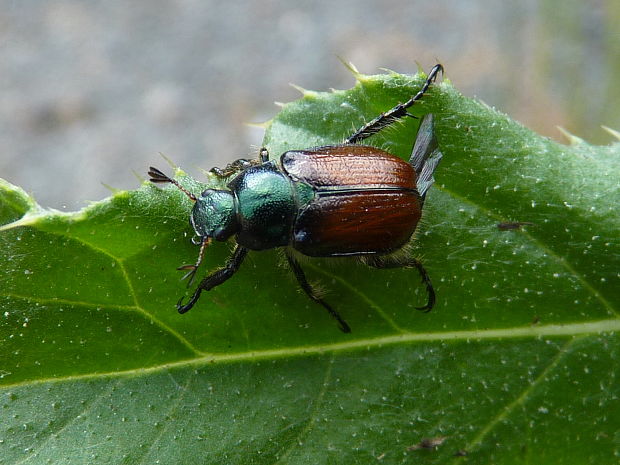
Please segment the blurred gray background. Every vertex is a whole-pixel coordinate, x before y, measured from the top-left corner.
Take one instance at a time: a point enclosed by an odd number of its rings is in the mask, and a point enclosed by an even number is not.
[[[167,166],[157,153],[164,153],[191,174],[199,175],[198,167],[207,169],[250,154],[262,138],[262,131],[243,124],[264,121],[279,111],[273,101],[290,101],[300,96],[288,83],[316,90],[352,87],[353,79],[336,56],[352,61],[363,73],[373,74],[382,66],[402,72],[416,72],[415,60],[428,70],[438,59],[445,65],[449,79],[466,95],[478,97],[546,136],[562,140],[556,124],[593,143],[610,143],[612,138],[599,127],[603,124],[620,130],[620,2],[616,0],[524,0],[517,2],[437,0],[430,2],[415,1],[325,0],[314,1],[116,0],[0,0],[0,176],[32,193],[42,205],[71,211],[110,194],[102,183],[127,190],[139,186],[134,171],[143,175],[150,164]]]

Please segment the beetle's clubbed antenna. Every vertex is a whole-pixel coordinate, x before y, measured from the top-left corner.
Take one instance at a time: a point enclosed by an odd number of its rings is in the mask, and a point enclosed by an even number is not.
[[[174,185],[194,202],[197,200],[196,196],[190,192],[182,186],[175,180],[169,177],[155,167],[150,167],[148,173],[150,177],[150,181],[154,183],[170,183]]]
[[[381,114],[363,126],[351,136],[345,140],[345,144],[355,144],[377,133],[405,116],[414,117],[406,111],[426,93],[431,84],[436,80],[438,74],[443,72],[443,66],[440,64],[436,64],[429,73],[425,82],[420,90],[405,103],[401,103],[386,112]]]

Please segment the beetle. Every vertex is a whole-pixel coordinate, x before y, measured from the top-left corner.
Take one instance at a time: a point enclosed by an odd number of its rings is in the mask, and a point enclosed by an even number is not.
[[[236,246],[224,266],[205,277],[185,305],[182,297],[177,304],[178,313],[185,313],[195,305],[203,291],[209,291],[232,277],[240,267],[249,250],[256,251],[282,247],[289,265],[302,289],[311,300],[324,307],[346,333],[351,332],[350,325],[310,285],[295,254],[316,257],[357,256],[367,265],[377,268],[416,267],[427,289],[428,299],[426,304],[418,309],[427,312],[434,307],[435,293],[429,276],[419,259],[399,254],[410,240],[420,219],[426,194],[434,181],[433,175],[442,157],[434,135],[432,113],[423,116],[409,162],[378,148],[359,143],[405,117],[415,117],[406,111],[425,94],[443,68],[438,64],[432,68],[420,90],[407,101],[399,104],[365,124],[340,144],[287,151],[280,156],[279,163],[271,159],[266,148],[260,149],[258,160],[239,159],[222,168],[212,168],[211,173],[223,180],[231,179],[224,189],[206,189],[199,195],[190,192],[177,181],[152,166],[148,172],[151,182],[173,184],[194,202],[190,222],[197,236],[200,247],[196,263],[179,267],[191,283],[203,259],[206,248],[213,240],[225,241],[235,236]]]

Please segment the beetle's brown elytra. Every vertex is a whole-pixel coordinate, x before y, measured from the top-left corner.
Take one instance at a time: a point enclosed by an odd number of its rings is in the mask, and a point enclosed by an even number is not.
[[[236,160],[223,169],[213,168],[211,172],[222,179],[234,176],[225,189],[207,189],[199,195],[189,192],[177,182],[151,166],[149,171],[150,181],[157,183],[173,183],[195,203],[190,220],[199,239],[200,249],[197,263],[179,267],[190,271],[184,276],[192,278],[200,265],[207,245],[213,240],[224,241],[234,236],[237,244],[225,266],[203,278],[187,303],[177,302],[177,310],[184,314],[195,305],[201,294],[223,283],[235,274],[249,251],[283,247],[288,263],[305,293],[315,302],[323,306],[338,323],[343,332],[350,332],[350,326],[310,285],[293,251],[312,257],[360,256],[367,265],[379,268],[414,267],[419,271],[428,293],[427,303],[419,310],[430,311],[435,304],[435,293],[429,276],[419,259],[394,256],[411,238],[418,224],[427,192],[434,182],[433,175],[442,157],[434,135],[432,113],[423,116],[409,163],[379,148],[358,144],[404,117],[412,117],[406,110],[421,99],[443,68],[438,64],[432,68],[420,90],[408,100],[379,115],[356,131],[342,144],[289,151],[281,155],[279,165],[269,159],[267,148],[260,149],[259,160]]]
[[[361,145],[340,145],[322,147],[296,151],[288,151],[281,156],[281,165],[288,175],[294,179],[310,183],[318,188],[327,190],[362,189],[402,188],[415,189],[416,174],[411,164],[385,151],[374,147]]]

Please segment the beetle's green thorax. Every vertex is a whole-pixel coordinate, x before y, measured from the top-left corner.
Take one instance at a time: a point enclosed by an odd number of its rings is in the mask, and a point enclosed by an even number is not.
[[[260,165],[244,170],[227,185],[228,189],[207,189],[197,199],[194,205],[190,221],[197,235],[204,237],[210,237],[223,242],[235,234],[237,243],[253,250],[261,250],[287,245],[290,241],[293,225],[299,208],[310,202],[314,195],[313,187],[301,182],[294,182],[279,170],[274,162],[267,162]]]
[[[235,213],[235,203],[234,198],[231,192],[227,190],[206,189],[195,202],[190,220],[195,232],[200,236],[205,237],[212,237],[217,240],[224,241],[239,230],[239,225]]]
[[[280,170],[274,162],[270,161],[260,165],[247,169],[229,183],[229,187],[232,191],[236,200],[237,216],[240,227],[236,237],[238,243],[252,250],[261,250],[288,245],[299,206],[297,191],[291,179]]]

